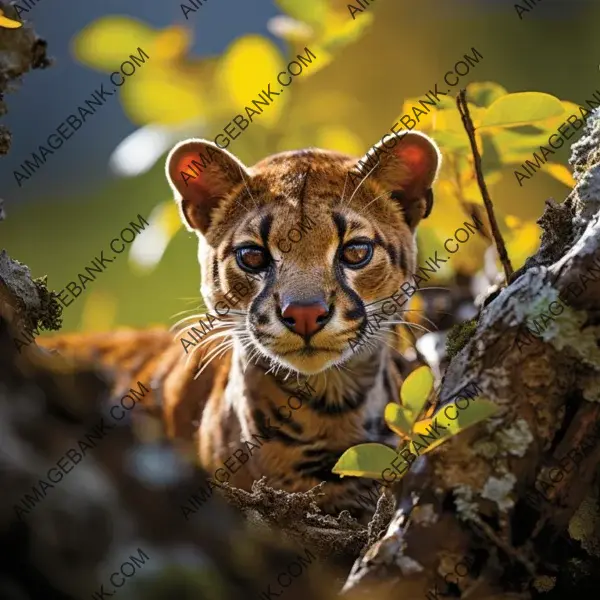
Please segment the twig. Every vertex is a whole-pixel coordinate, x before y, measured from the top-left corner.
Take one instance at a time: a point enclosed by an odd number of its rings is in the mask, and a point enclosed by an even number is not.
[[[501,539],[489,525],[477,517],[472,520],[482,531],[485,536],[486,536],[510,557],[521,563],[532,577],[536,575],[536,569],[534,564],[520,552],[504,540]]]
[[[456,182],[455,194],[466,214],[472,218],[476,218],[479,211],[477,206],[469,203],[465,198],[458,163],[458,157],[450,155],[449,159]],[[493,240],[484,228],[480,232],[482,236],[491,241]]]
[[[496,220],[491,199],[484,179],[483,174],[480,155],[476,144],[475,129],[469,111],[466,99],[466,92],[463,88],[459,93],[457,97],[457,106],[470,142],[474,160],[475,169],[477,180],[488,216],[493,236],[500,259],[504,268],[506,281],[508,285],[513,269],[505,247],[504,241]]]

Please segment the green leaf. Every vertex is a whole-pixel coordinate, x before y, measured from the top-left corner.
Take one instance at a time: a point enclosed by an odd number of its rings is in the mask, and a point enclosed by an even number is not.
[[[305,0],[301,3],[296,0],[276,0],[277,5],[286,13],[290,16],[298,20],[317,26],[321,26],[327,18],[328,12],[328,5],[327,0]]]
[[[498,406],[489,400],[482,398],[476,398],[471,401],[466,409],[461,410],[457,407],[457,419],[453,421],[449,421],[446,426],[451,433],[455,435],[479,422],[492,416],[498,411]]]
[[[367,443],[352,447],[345,451],[334,466],[332,472],[342,476],[367,477],[375,479],[381,479],[383,470],[390,467],[391,463],[398,456],[395,451],[388,447],[377,443]]]
[[[99,70],[109,72],[117,67],[138,47],[144,48],[152,57],[151,49],[156,38],[156,31],[141,21],[130,17],[113,15],[99,18],[79,31],[72,40],[72,47],[75,57],[82,63]]]
[[[493,82],[480,82],[467,85],[467,100],[475,104],[480,107],[487,107],[493,103],[496,100],[508,93],[506,89],[498,84]]]
[[[411,426],[417,419],[421,413],[426,402],[433,387],[434,380],[430,369],[426,366],[422,366],[411,373],[404,382],[401,389],[401,402],[403,407],[409,411],[411,420],[410,421]]]
[[[479,125],[478,129],[489,127],[511,127],[524,125],[548,119],[563,114],[565,110],[560,100],[550,94],[534,92],[525,92],[505,95],[493,102],[483,115]]]
[[[396,403],[390,403],[385,406],[384,418],[387,424],[394,432],[403,437],[409,437],[411,434],[412,425],[413,423],[412,414]]]
[[[542,169],[548,172],[552,176],[559,181],[565,185],[571,188],[575,187],[575,181],[572,175],[570,170],[565,166],[557,163],[553,163],[547,162]]]
[[[446,417],[440,420],[440,424],[448,429],[445,434],[430,444],[420,455],[426,454],[442,444],[452,437],[472,426],[494,415],[498,410],[498,406],[487,399],[481,398],[474,398],[465,409],[459,409],[454,402],[446,405],[436,413],[432,421],[443,412],[444,416],[449,406],[454,406],[456,411],[456,420],[451,420]]]

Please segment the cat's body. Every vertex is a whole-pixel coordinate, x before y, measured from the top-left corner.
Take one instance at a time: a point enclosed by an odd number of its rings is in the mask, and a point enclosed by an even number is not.
[[[384,404],[397,401],[400,377],[390,344],[400,304],[386,300],[397,292],[417,262],[413,229],[430,208],[430,188],[440,163],[437,149],[425,135],[405,134],[362,182],[348,176],[357,159],[316,149],[272,155],[249,170],[230,154],[198,139],[177,145],[167,159],[167,176],[177,195],[185,223],[198,234],[203,297],[213,317],[210,333],[199,333],[198,316],[185,321],[175,343],[168,332],[127,332],[99,337],[67,336],[45,344],[72,353],[77,346],[128,375],[118,382],[126,389],[129,382],[141,381],[153,389],[143,402],[164,418],[168,434],[181,440],[196,437],[202,464],[215,479],[245,488],[265,474],[269,485],[290,491],[304,491],[326,480],[321,507],[332,513],[347,508],[357,515],[364,509],[355,494],[373,482],[333,475],[330,470],[347,447],[370,441],[393,441],[382,421]],[[377,326],[378,333],[364,335],[368,315],[387,305],[388,322]],[[291,227],[309,221],[312,227],[290,237]]]

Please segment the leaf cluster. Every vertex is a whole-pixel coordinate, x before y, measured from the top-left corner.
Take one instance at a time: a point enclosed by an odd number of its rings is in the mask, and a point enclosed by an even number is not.
[[[432,394],[434,381],[430,368],[423,366],[412,372],[403,383],[400,392],[400,403],[389,403],[385,408],[384,418],[387,424],[401,439],[396,452],[386,445],[375,443],[360,444],[347,449],[334,466],[332,472],[342,476],[350,476],[383,479],[383,472],[391,467],[392,462],[398,458],[405,449],[410,450],[410,443],[424,444],[421,436],[431,431],[436,420],[441,419],[439,411],[426,418],[422,418],[426,406]],[[454,404],[456,412],[456,420],[443,420],[445,429],[444,433],[427,445],[419,455],[427,454],[453,437],[466,429],[495,414],[498,407],[487,399],[475,398],[464,410],[457,407],[455,402],[445,405],[444,409]],[[407,473],[409,469],[405,469],[400,478]]]

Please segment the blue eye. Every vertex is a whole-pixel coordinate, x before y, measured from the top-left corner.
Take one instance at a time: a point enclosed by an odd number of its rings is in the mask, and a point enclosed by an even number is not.
[[[345,266],[352,268],[360,268],[369,263],[373,255],[373,245],[369,242],[360,241],[362,242],[348,242],[342,249],[340,259]]]
[[[267,268],[271,261],[268,252],[264,249],[258,246],[245,246],[247,247],[238,248],[235,252],[237,264],[242,269],[248,272],[258,272]]]

